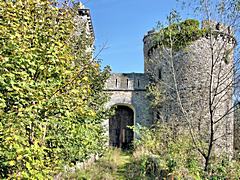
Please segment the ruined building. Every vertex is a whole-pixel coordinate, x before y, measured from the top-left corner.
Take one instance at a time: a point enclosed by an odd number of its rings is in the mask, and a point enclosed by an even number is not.
[[[145,126],[150,126],[157,120],[169,122],[175,120],[177,125],[188,128],[191,127],[194,135],[198,138],[205,138],[210,135],[209,132],[211,121],[213,121],[214,140],[216,145],[216,151],[220,150],[230,153],[234,152],[234,139],[239,139],[234,136],[234,119],[232,111],[233,103],[233,50],[236,44],[236,40],[233,36],[230,28],[218,23],[204,21],[202,24],[202,29],[212,29],[200,37],[195,39],[184,47],[173,51],[172,53],[171,48],[161,46],[161,41],[156,42],[156,35],[160,32],[156,31],[150,31],[143,37],[144,51],[144,73],[113,73],[106,83],[105,90],[110,94],[110,99],[107,105],[108,108],[116,107],[116,114],[106,122],[107,129],[109,136],[109,145],[124,148],[129,146],[133,140],[135,135],[129,127],[138,124]],[[147,95],[147,88],[151,83],[155,84],[162,96],[162,100],[156,110],[150,106],[150,100]],[[209,105],[211,106],[211,112],[210,114]]]
[[[150,125],[157,119],[163,121],[175,121],[180,126],[182,125],[187,128],[191,126],[193,133],[203,138],[209,136],[210,121],[209,104],[209,87],[211,86],[211,93],[212,103],[211,107],[213,110],[212,119],[214,122],[214,140],[216,144],[216,149],[227,152],[233,152],[233,131],[234,119],[230,109],[233,107],[232,95],[233,91],[233,49],[236,43],[229,28],[225,27],[222,24],[202,22],[202,28],[205,29],[210,27],[212,35],[208,34],[193,41],[186,47],[179,49],[170,55],[170,48],[164,48],[160,44],[156,44],[155,37],[159,32],[151,31],[146,34],[143,39],[144,47],[144,73],[132,73],[112,74],[106,85],[106,90],[111,94],[111,99],[108,104],[108,107],[117,106],[116,114],[113,118],[109,120],[109,143],[113,146],[123,147],[133,139],[133,134],[130,129],[125,126],[129,125],[134,125],[138,123],[142,125]],[[163,100],[159,102],[159,106],[157,110],[150,107],[150,103],[146,93],[146,88],[151,83],[156,83]],[[213,47],[214,55],[212,60],[212,54],[211,47]],[[209,85],[210,81],[212,81],[212,85]],[[213,60],[214,66],[212,65]]]

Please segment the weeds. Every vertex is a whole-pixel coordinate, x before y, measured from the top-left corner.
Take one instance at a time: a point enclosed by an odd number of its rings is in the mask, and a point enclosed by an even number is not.
[[[119,149],[115,148],[109,148],[101,158],[94,163],[88,167],[86,167],[83,169],[79,169],[73,173],[69,172],[65,173],[65,176],[64,174],[65,179],[76,179],[97,180],[108,180],[125,179],[125,164],[126,164],[130,162],[130,156],[127,152],[123,152]]]

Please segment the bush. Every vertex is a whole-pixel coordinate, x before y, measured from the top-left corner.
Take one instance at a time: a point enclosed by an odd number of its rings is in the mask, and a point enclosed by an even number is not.
[[[186,131],[180,131],[176,134],[171,128],[168,124],[160,123],[162,124],[156,124],[153,128],[148,128],[139,126],[134,130],[138,135],[139,139],[136,140],[135,145],[135,150],[133,154],[133,163],[128,167],[131,177],[148,178],[167,178],[194,179],[236,179],[240,177],[239,165],[239,161],[226,159],[224,156],[213,159],[212,160],[211,172],[210,175],[206,175],[203,168],[203,161],[201,156],[194,146],[191,139]]]
[[[92,54],[89,50],[92,46],[92,38],[86,35],[84,24],[80,25],[80,36],[74,36],[75,27],[74,18],[77,12],[72,8],[65,6],[60,9],[55,5],[55,1],[43,0],[9,0],[0,2],[0,115],[0,178],[39,179],[43,179],[50,178],[61,170],[66,165],[70,165],[79,161],[83,161],[93,154],[101,152],[104,146],[104,131],[101,124],[108,114],[104,108],[104,104],[107,100],[107,96],[102,90],[109,73],[108,69],[101,71],[99,63],[92,59]]]

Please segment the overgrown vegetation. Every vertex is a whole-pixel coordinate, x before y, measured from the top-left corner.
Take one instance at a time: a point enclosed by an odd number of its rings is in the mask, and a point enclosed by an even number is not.
[[[139,126],[135,129],[139,139],[135,141],[135,149],[131,152],[123,152],[119,149],[110,149],[97,161],[73,172],[65,172],[63,177],[71,179],[93,179],[100,180],[104,179],[108,180],[119,179],[134,179],[138,180],[147,179],[194,179],[198,180],[205,179],[239,179],[240,175],[240,161],[238,160],[231,161],[223,156],[225,155],[213,157],[209,175],[205,171],[204,173],[203,160],[201,156],[194,146],[190,137],[189,136],[187,131],[183,131],[177,134],[174,134],[170,126],[162,123],[150,128]]]
[[[160,24],[159,27],[155,30],[157,31],[153,36],[153,46],[152,46],[150,51],[157,48],[159,46],[173,47],[175,49],[173,50],[178,50],[188,45],[192,42],[206,35],[208,31],[207,29],[202,29],[201,30],[199,21],[194,19],[187,19],[187,20],[180,22],[176,23],[172,23],[167,27],[163,28]]]
[[[70,166],[76,162],[85,160],[92,154],[101,153],[103,147],[105,142],[103,132],[102,121],[107,114],[104,108],[104,104],[107,100],[106,96],[102,91],[104,83],[107,78],[109,73],[108,68],[101,72],[99,63],[92,59],[92,51],[87,50],[92,47],[92,40],[85,32],[84,24],[80,25],[81,29],[76,29],[73,18],[77,15],[75,9],[65,5],[60,9],[56,7],[55,1],[43,0],[8,0],[6,1],[0,1],[0,178],[18,179],[42,179],[51,178],[65,166]],[[80,37],[73,35],[76,30],[80,31]]]
[[[124,179],[128,179],[128,175],[129,173],[126,168],[127,165],[131,163],[131,156],[128,152],[123,152],[119,149],[117,149],[109,148],[100,159],[95,162],[73,172],[68,171],[63,174],[63,178],[70,179],[89,179],[100,180],[104,179],[107,180]]]
[[[135,152],[134,150],[131,166],[128,167],[131,168],[127,170],[132,177],[148,178],[149,179],[154,178],[158,178],[162,179],[167,178],[190,179],[238,179],[240,176],[240,164],[239,160],[230,160],[223,155],[219,156],[215,156],[212,160],[208,175],[205,171],[204,173],[203,162],[204,162],[201,156],[192,142],[192,140],[189,136],[188,130],[182,131],[177,134],[172,133],[174,132],[168,124],[160,123],[151,128],[148,128],[139,126],[135,131],[139,134],[140,139],[136,141]]]

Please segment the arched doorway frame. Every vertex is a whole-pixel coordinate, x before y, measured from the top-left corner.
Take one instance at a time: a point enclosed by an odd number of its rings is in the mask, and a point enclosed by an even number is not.
[[[122,103],[115,103],[117,104],[113,104],[110,109],[114,107],[120,106],[124,106],[130,108],[133,112],[133,125],[135,128],[136,118],[136,111],[133,105],[132,104]],[[109,134],[109,128],[110,130],[109,124],[110,118],[108,121],[108,145],[110,145],[109,142],[110,139]],[[135,139],[135,133],[133,130],[133,142]]]

